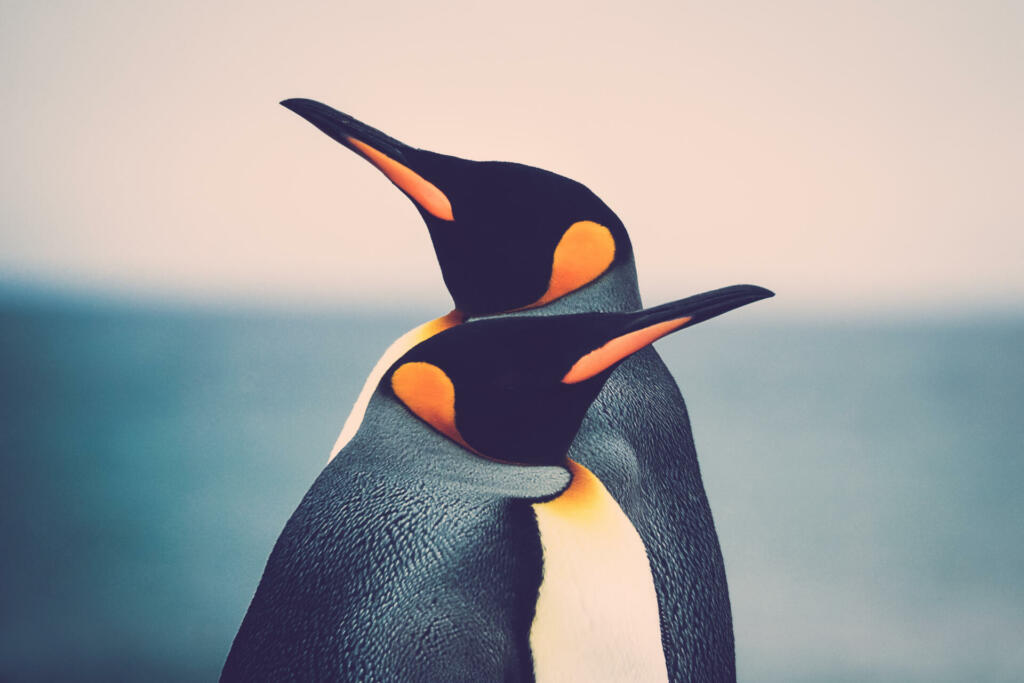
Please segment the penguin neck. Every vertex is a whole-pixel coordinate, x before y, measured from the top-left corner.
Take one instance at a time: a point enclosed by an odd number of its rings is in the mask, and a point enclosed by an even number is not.
[[[370,445],[386,444],[386,458],[394,460],[404,468],[418,466],[417,461],[429,461],[436,454],[460,449],[457,445],[425,423],[411,415],[408,409],[387,392],[377,388],[368,400],[365,413],[357,431],[346,448],[356,453],[367,453],[377,449],[366,447]]]
[[[631,312],[642,308],[634,257],[631,253],[626,259],[613,265],[597,279],[581,288],[563,296],[547,305],[515,311],[470,316],[474,319],[501,317],[509,315],[522,316],[544,316],[600,312],[600,313]]]
[[[563,491],[569,483],[569,472],[561,466],[514,465],[484,458],[462,447],[415,416],[391,394],[378,387],[369,400],[363,420],[354,436],[328,466],[376,472],[391,479],[404,479],[418,486],[456,487],[465,493],[531,499],[548,499]]]

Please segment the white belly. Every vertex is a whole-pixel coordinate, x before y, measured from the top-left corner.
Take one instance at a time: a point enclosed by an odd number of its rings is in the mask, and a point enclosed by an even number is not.
[[[578,463],[569,461],[573,479],[567,491],[551,501],[534,505],[543,549],[543,577],[530,636],[536,679],[539,683],[573,681],[667,681],[667,671],[662,647],[657,599],[645,547],[636,530],[597,477]]]

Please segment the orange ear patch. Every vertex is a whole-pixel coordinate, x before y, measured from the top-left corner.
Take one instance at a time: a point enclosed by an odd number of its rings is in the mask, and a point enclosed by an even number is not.
[[[413,413],[443,434],[463,446],[476,452],[462,437],[455,424],[455,392],[453,383],[441,368],[426,362],[410,362],[402,365],[392,373],[391,383],[394,393]]]
[[[554,252],[551,275],[547,291],[535,302],[524,308],[530,308],[544,305],[591,282],[604,273],[614,260],[615,252],[615,241],[608,228],[593,221],[586,220],[573,223],[562,237]]]
[[[692,319],[687,316],[654,324],[614,338],[580,358],[563,378],[561,383],[572,384],[589,379],[610,367],[617,362],[660,338],[681,327]]]
[[[441,190],[411,169],[389,157],[367,144],[352,137],[347,137],[348,142],[358,149],[365,157],[396,185],[433,216],[446,221],[454,221],[451,203]]]

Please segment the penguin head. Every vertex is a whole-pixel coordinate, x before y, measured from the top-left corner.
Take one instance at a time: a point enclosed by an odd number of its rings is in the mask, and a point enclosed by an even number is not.
[[[774,295],[768,290],[750,285],[736,285],[633,313],[588,313],[572,315],[528,317],[513,316],[482,320],[453,327],[418,344],[393,364],[382,379],[380,388],[406,406],[413,414],[455,442],[483,457],[510,463],[538,465],[564,465],[567,452],[588,408],[615,367],[630,355],[667,334],[721,314],[738,307]]]
[[[466,315],[476,316],[542,306],[585,286],[618,265],[629,261],[633,252],[626,230],[614,212],[584,185],[554,173],[521,164],[491,161],[472,161],[410,147],[349,116],[320,103],[305,99],[288,99],[281,103],[375,166],[412,200],[427,224],[445,282],[457,308]]]

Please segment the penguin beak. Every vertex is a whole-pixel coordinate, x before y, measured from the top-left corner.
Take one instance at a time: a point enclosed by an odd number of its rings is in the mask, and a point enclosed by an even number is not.
[[[774,296],[772,291],[753,285],[735,285],[703,293],[626,316],[624,323],[604,344],[580,357],[561,381],[566,384],[573,384],[587,380],[612,367],[637,351],[670,333],[712,318],[749,303]]]
[[[301,116],[330,137],[370,162],[425,211],[437,218],[447,221],[454,220],[451,204],[446,195],[435,185],[420,175],[410,164],[409,156],[417,151],[380,131],[322,103],[302,98],[293,98],[280,102],[283,106]]]
[[[637,312],[625,331],[628,333],[641,330],[653,325],[676,319],[688,318],[684,325],[689,326],[708,320],[745,305],[774,296],[774,292],[762,287],[751,285],[734,285],[699,294],[663,305]]]
[[[281,101],[281,105],[302,117],[333,139],[357,153],[363,154],[358,148],[353,146],[352,141],[357,140],[398,161],[405,161],[403,151],[407,146],[400,142],[346,114],[314,100],[302,98],[294,98]]]

